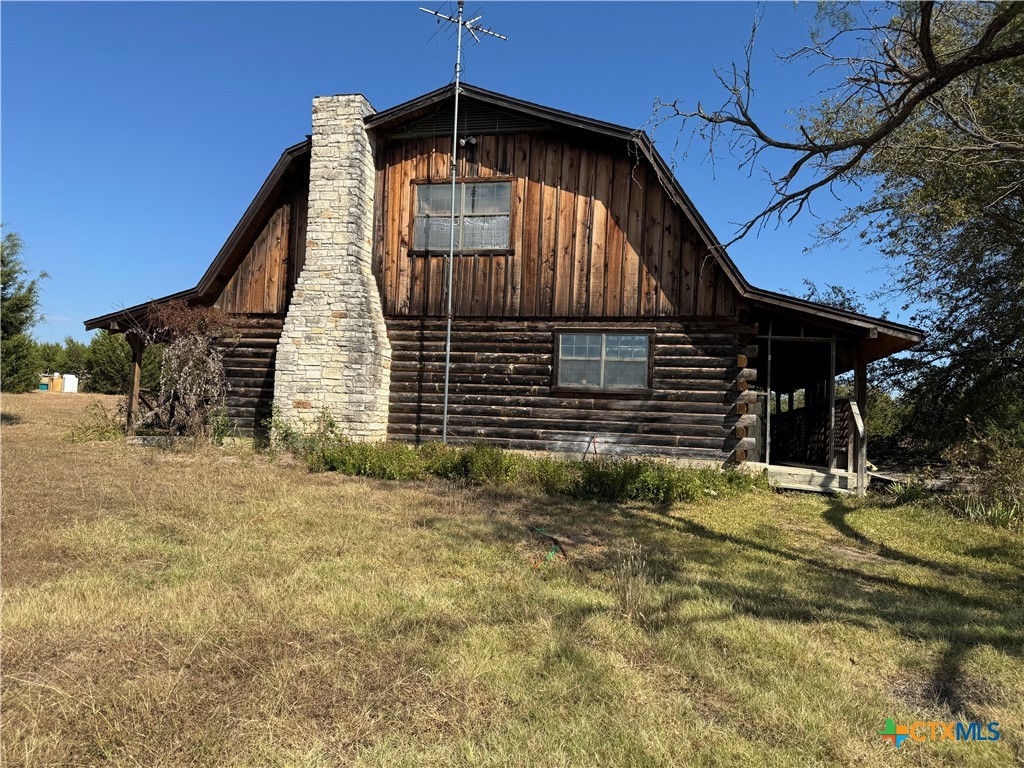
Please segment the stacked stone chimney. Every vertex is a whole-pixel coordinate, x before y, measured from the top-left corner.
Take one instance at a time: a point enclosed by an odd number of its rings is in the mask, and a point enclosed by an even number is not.
[[[346,437],[359,440],[378,440],[386,437],[391,355],[380,297],[372,271],[373,200],[375,172],[373,147],[363,119],[374,111],[364,96],[353,94],[314,98],[313,125],[305,264],[294,289],[276,356],[274,404],[281,418],[293,428],[308,430],[323,411],[330,415]]]

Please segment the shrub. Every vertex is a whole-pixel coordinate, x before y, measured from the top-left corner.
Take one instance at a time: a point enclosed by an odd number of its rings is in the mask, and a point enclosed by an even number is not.
[[[465,479],[474,484],[482,484],[489,483],[497,485],[507,485],[518,479],[521,460],[519,456],[494,446],[482,445],[473,445],[461,452],[462,462]]]
[[[929,493],[922,484],[913,480],[894,482],[890,485],[887,492],[894,504],[899,505],[906,505],[913,504],[927,497]]]
[[[966,489],[947,498],[947,507],[955,514],[969,520],[982,521],[998,527],[1024,527],[1024,446],[1010,433],[983,433],[967,420],[967,439],[946,453],[953,470],[964,478]]]
[[[465,474],[461,449],[440,443],[428,443],[419,447],[419,451],[423,459],[425,473],[449,480],[458,480],[464,478]]]
[[[423,476],[424,468],[422,459],[413,447],[400,443],[391,442],[369,443],[345,441],[331,445],[321,446],[312,451],[307,458],[307,465],[314,472],[335,471],[350,475],[361,476],[387,480],[413,480]]]
[[[580,462],[580,478],[574,489],[570,489],[570,496],[610,502],[637,501],[658,504],[670,504],[680,501],[693,501],[706,496],[727,495],[745,492],[765,485],[764,479],[734,470],[697,469],[678,467],[667,462],[650,459],[629,459]]]
[[[275,444],[303,457],[312,472],[336,471],[346,474],[393,480],[417,479],[429,475],[460,483],[501,486],[518,484],[537,488],[548,494],[612,503],[635,501],[657,504],[669,504],[720,495],[734,495],[767,486],[765,478],[733,470],[683,468],[655,459],[612,459],[588,460],[529,457],[488,445],[461,447],[432,443],[417,447],[395,442],[361,443],[342,439],[328,414],[322,414],[313,433],[305,435],[273,418],[271,424]]]
[[[79,421],[72,425],[67,435],[67,439],[71,442],[109,441],[123,439],[125,435],[125,405],[122,400],[114,412],[108,411],[101,403],[94,401],[88,405],[83,416]]]
[[[972,522],[984,523],[998,528],[1017,529],[1024,528],[1024,502],[1019,500],[1013,501],[998,499],[987,500],[970,493],[956,493],[947,499],[947,507],[957,516]]]
[[[523,460],[520,478],[526,483],[539,488],[548,494],[555,495],[574,496],[581,482],[581,473],[580,469],[586,462],[568,460],[546,457]]]

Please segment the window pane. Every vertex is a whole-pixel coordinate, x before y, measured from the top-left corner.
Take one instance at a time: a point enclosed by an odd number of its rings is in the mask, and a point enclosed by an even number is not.
[[[560,357],[600,359],[601,347],[601,336],[597,334],[561,334],[561,340]]]
[[[611,359],[634,360],[646,360],[648,352],[648,337],[641,335],[606,335],[606,358]]]
[[[467,217],[463,219],[462,238],[461,249],[499,249],[508,247],[509,225],[509,215],[500,215],[498,216],[481,216]]]
[[[449,184],[420,184],[416,186],[417,204],[417,214],[439,215],[444,214],[450,215],[451,209],[451,188]]]
[[[415,220],[413,238],[413,247],[418,250],[443,251],[448,251],[450,244],[451,221],[449,217],[417,217]]]
[[[570,359],[561,358],[559,362],[559,377],[558,384],[563,385],[588,386],[599,387],[601,383],[600,376],[600,360]]]
[[[619,361],[607,360],[605,366],[604,387],[647,387],[647,361]]]
[[[489,214],[510,213],[510,201],[511,183],[503,182],[490,182],[488,183],[468,183],[464,185],[466,198],[465,209],[465,214]]]

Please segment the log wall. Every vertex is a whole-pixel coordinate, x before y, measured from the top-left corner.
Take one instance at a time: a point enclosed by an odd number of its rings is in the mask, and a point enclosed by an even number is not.
[[[754,394],[746,389],[757,373],[747,365],[757,352],[751,341],[754,327],[737,322],[694,319],[681,322],[655,321],[633,329],[648,328],[655,332],[651,392],[623,395],[580,393],[553,387],[555,331],[566,325],[550,321],[464,321],[457,324],[453,336],[448,436],[455,442],[483,442],[516,449],[549,450],[583,453],[595,436],[599,454],[622,455],[659,455],[717,460],[743,460],[754,447],[755,415],[747,413]],[[439,439],[442,425],[445,326],[442,320],[391,317],[387,322],[393,353],[388,437],[416,442]],[[596,332],[614,330],[608,322],[572,323],[573,330]]]
[[[274,390],[274,376],[276,349],[283,326],[283,316],[261,315],[251,315],[238,318],[239,326],[238,336],[224,346],[224,365],[228,388],[226,401],[228,419],[231,427],[229,434],[233,436],[246,437],[259,436],[265,432],[264,425],[271,415]]]
[[[514,134],[483,135],[459,153],[457,175],[466,179],[507,177],[512,181],[511,246],[506,252],[455,256],[453,301],[455,316],[487,318],[660,318],[681,316],[734,317],[739,309],[737,293],[679,207],[672,201],[646,160],[637,157],[636,148],[625,141],[597,138],[581,133],[550,131]],[[423,255],[410,251],[415,181],[443,182],[450,178],[450,136],[379,139],[375,201],[374,267],[383,298],[386,316],[436,316],[444,314],[444,254]]]

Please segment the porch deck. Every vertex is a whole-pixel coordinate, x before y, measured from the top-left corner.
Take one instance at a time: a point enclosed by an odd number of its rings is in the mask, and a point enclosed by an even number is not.
[[[857,494],[857,473],[837,469],[831,470],[820,467],[811,467],[792,465],[767,465],[751,462],[749,466],[767,470],[768,480],[773,487],[785,490],[795,490],[811,492],[841,494]]]

